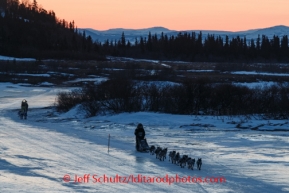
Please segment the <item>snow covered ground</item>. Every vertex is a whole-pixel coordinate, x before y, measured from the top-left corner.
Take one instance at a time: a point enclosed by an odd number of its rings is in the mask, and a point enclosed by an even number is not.
[[[249,71],[237,71],[235,72],[229,72],[232,74],[239,74],[252,75],[256,75],[271,76],[289,76],[289,74],[287,73],[267,73],[263,72]]]
[[[5,56],[0,55],[0,60],[5,60],[5,61],[9,60],[10,62],[10,60],[21,61],[34,61],[37,59],[31,58],[17,58],[13,57]]]
[[[136,192],[257,192],[289,192],[289,120],[261,120],[243,117],[229,117],[174,115],[142,112],[84,118],[81,112],[76,108],[64,114],[55,113],[53,106],[57,92],[68,88],[22,86],[8,83],[0,83],[0,192]],[[149,144],[162,147],[167,147],[169,151],[175,150],[194,158],[202,158],[203,162],[201,170],[182,168],[169,162],[168,158],[164,161],[157,160],[152,154],[136,152],[134,146],[134,130],[139,121],[143,124],[147,133],[146,137]],[[27,120],[20,120],[16,115],[23,97],[27,100],[30,108]],[[120,181],[107,183],[104,177],[111,177],[113,181],[117,175]],[[144,177],[154,179],[154,181],[144,181]],[[108,138],[110,134],[110,147],[108,152]],[[219,182],[224,178],[226,182]],[[217,181],[211,184],[210,180]],[[161,182],[160,177],[165,177]],[[139,177],[143,180],[141,183]]]

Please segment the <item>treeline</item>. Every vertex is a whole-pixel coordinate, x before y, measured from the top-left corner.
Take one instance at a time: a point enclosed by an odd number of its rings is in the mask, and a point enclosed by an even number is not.
[[[162,33],[160,37],[149,33],[148,37],[141,37],[134,42],[126,41],[124,32],[119,41],[110,41],[108,40],[102,44],[102,48],[108,55],[147,58],[161,60],[203,61],[212,62],[288,62],[289,60],[288,35],[281,37],[275,36],[271,39],[264,35],[258,37],[257,39],[247,40],[246,37],[242,38],[238,36],[231,39],[227,36],[224,40],[221,36],[207,35],[204,39],[202,32],[197,33],[193,32],[191,33],[180,33],[176,36],[167,36]]]
[[[99,54],[99,45],[84,33],[79,33],[74,21],[68,22],[63,19],[58,19],[53,11],[47,11],[39,6],[36,0],[31,3],[28,1],[22,1],[20,4],[19,0],[8,0],[4,7],[0,7],[0,54],[3,55],[18,57],[29,57],[42,59],[45,58],[64,58],[87,59],[91,58],[95,59],[102,58]]]
[[[62,59],[104,59],[106,55],[131,57],[136,58],[144,58],[160,60],[177,60],[197,62],[289,62],[289,58],[288,35],[281,37],[275,36],[271,39],[264,35],[260,36],[256,39],[248,40],[245,38],[237,37],[230,39],[227,35],[225,39],[219,36],[207,35],[204,39],[202,32],[196,33],[180,33],[175,36],[169,36],[163,33],[159,36],[156,34],[149,33],[147,37],[142,37],[138,38],[133,42],[127,41],[123,32],[121,39],[117,41],[108,40],[104,43],[97,42],[92,40],[91,36],[87,36],[84,32],[80,33],[73,21],[69,22],[63,19],[57,18],[54,11],[48,11],[39,6],[36,0],[33,0],[31,4],[29,0],[0,0],[0,54],[9,56],[20,57],[29,57],[41,59],[49,58]]]
[[[178,114],[189,114],[226,115],[230,116],[235,115],[253,115],[258,114],[268,118],[283,119],[289,117],[289,84],[281,84],[264,87],[249,88],[244,86],[240,86],[231,84],[214,84],[202,79],[195,80],[189,79],[179,84],[169,85],[162,85],[151,83],[141,83],[125,79],[112,79],[97,85],[86,86],[80,89],[69,92],[62,92],[57,95],[57,109],[60,111],[67,111],[79,104],[83,107],[88,116],[94,116],[99,114],[108,113],[134,112],[145,111]]]

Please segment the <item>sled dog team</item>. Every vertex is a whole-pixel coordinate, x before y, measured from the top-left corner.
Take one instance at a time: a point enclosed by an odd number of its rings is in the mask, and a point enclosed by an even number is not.
[[[195,163],[196,162],[197,168],[200,170],[201,170],[202,163],[202,159],[200,158],[198,158],[195,162],[195,159],[190,157],[187,155],[180,155],[179,152],[174,151],[170,151],[169,154],[169,161],[170,161],[174,164],[181,166],[181,168],[184,168],[187,164],[188,169],[192,169],[193,170]],[[155,154],[156,155],[156,159],[159,159],[160,161],[164,161],[164,159],[166,159],[168,148],[164,148],[158,147],[157,148],[153,145],[150,147],[149,147],[146,142],[147,149],[149,149],[150,154],[153,155]],[[134,133],[136,137],[136,148],[139,152],[140,142],[140,141],[145,139],[145,131],[142,124],[140,123],[139,123],[136,128]]]
[[[192,158],[187,155],[183,155],[181,156],[179,152],[174,151],[170,151],[169,154],[169,161],[170,161],[174,164],[181,166],[181,168],[184,168],[187,164],[188,169],[192,169],[193,170],[195,163],[196,162],[196,163],[197,169],[201,170],[202,162],[202,158],[198,158],[195,162],[195,158]],[[155,147],[153,144],[150,148],[150,154],[153,155],[155,154],[156,155],[156,159],[159,159],[160,161],[164,161],[164,159],[166,159],[167,152],[167,148]]]

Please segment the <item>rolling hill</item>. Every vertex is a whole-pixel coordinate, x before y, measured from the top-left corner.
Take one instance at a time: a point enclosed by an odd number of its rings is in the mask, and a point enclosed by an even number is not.
[[[128,40],[132,43],[134,43],[136,38],[144,37],[148,37],[149,31],[153,35],[157,34],[159,37],[163,31],[163,33],[169,36],[176,35],[180,33],[185,33],[185,32],[189,33],[196,32],[197,34],[201,31],[203,34],[203,38],[207,37],[208,34],[213,34],[217,36],[221,36],[225,40],[226,35],[230,38],[236,37],[238,36],[242,38],[246,37],[247,40],[255,39],[259,36],[266,35],[270,40],[274,35],[281,37],[285,35],[289,36],[289,26],[279,25],[278,26],[268,27],[269,28],[254,29],[243,31],[232,32],[230,31],[225,31],[203,30],[190,30],[182,31],[172,30],[162,27],[156,27],[140,29],[130,29],[118,28],[101,31],[90,28],[83,28],[79,31],[85,31],[86,35],[89,35],[93,38],[91,39],[101,42],[108,40],[110,41],[119,40],[123,32],[127,41]]]

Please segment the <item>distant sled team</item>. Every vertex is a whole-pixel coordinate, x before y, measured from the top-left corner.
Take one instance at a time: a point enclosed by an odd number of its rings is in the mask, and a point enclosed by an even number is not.
[[[136,128],[134,133],[136,137],[136,150],[142,152],[150,152],[151,155],[155,155],[157,160],[158,159],[163,162],[165,158],[166,159],[168,148],[155,147],[154,145],[153,145],[149,147],[145,138],[145,132],[142,124],[140,123],[139,123]],[[195,163],[196,163],[197,169],[201,170],[202,163],[202,159],[198,158],[196,162],[194,158],[192,158],[187,155],[183,155],[181,156],[179,152],[174,151],[170,151],[169,154],[169,161],[173,163],[174,164],[178,165],[182,168],[186,167],[187,165],[188,169],[189,169],[193,170]]]
[[[28,104],[27,100],[23,99],[23,101],[21,103],[21,110],[18,111],[18,115],[20,118],[21,119],[27,119],[28,105]]]

